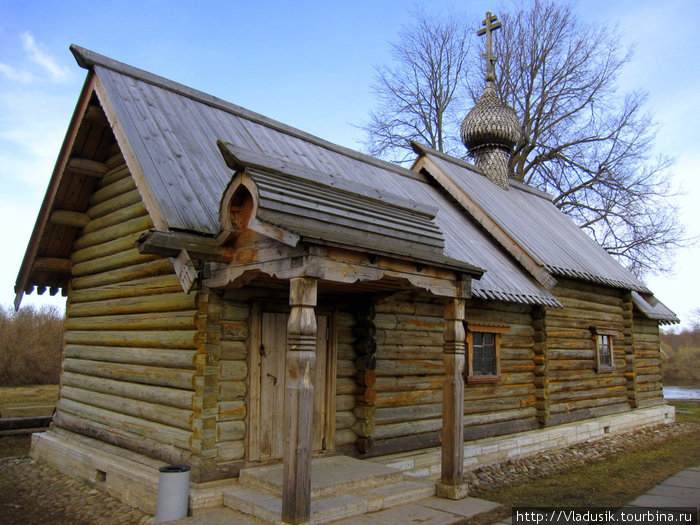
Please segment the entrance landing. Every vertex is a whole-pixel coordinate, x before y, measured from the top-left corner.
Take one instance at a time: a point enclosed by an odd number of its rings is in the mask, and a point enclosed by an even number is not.
[[[342,456],[313,459],[311,478],[311,524],[322,524],[384,510],[435,495],[435,482],[407,476],[395,468]],[[283,464],[241,470],[238,487],[224,493],[224,506],[269,523],[281,523]]]

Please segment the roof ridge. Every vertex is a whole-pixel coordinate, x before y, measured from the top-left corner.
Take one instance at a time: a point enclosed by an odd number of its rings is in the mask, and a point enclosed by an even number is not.
[[[439,151],[426,145],[421,144],[412,140],[410,142],[413,151],[420,155],[425,154],[431,154],[437,156],[442,159],[475,172],[475,173],[488,178],[484,171],[479,167],[464,160],[450,155],[444,152]],[[552,202],[554,197],[550,194],[544,191],[525,183],[510,178],[509,183],[510,187],[521,190]]]
[[[96,66],[104,68],[168,90],[190,98],[213,107],[229,112],[246,119],[312,143],[329,150],[378,167],[389,170],[406,177],[423,181],[422,177],[405,168],[347,147],[336,144],[253,111],[215,96],[166,78],[105,56],[77,45],[71,43],[70,48],[79,66],[89,70]]]

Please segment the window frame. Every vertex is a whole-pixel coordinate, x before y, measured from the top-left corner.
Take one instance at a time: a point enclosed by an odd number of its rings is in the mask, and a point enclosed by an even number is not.
[[[596,361],[596,372],[610,372],[616,370],[615,358],[614,353],[615,345],[614,340],[621,335],[619,331],[598,327],[592,327],[590,328],[594,338],[595,353]],[[605,354],[602,353],[602,349],[606,346],[609,348],[610,364],[604,363],[601,361]],[[606,345],[601,344],[604,339],[607,339],[608,344]]]
[[[466,345],[467,349],[466,362],[464,373],[465,382],[468,384],[474,384],[495,383],[501,381],[501,346],[502,334],[509,332],[509,326],[502,324],[478,323],[465,323],[466,333]],[[495,374],[474,374],[474,333],[489,333],[493,335],[494,346],[495,370]]]

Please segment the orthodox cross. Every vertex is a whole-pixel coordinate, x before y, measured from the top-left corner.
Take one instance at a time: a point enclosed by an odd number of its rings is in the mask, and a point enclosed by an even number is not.
[[[477,35],[480,36],[486,34],[487,39],[486,42],[486,51],[482,56],[486,58],[487,64],[486,81],[495,81],[496,78],[494,69],[497,58],[493,53],[492,44],[492,32],[497,29],[501,28],[501,22],[497,20],[496,15],[492,15],[491,12],[487,12],[485,20],[482,21],[482,25],[486,26],[477,31]]]

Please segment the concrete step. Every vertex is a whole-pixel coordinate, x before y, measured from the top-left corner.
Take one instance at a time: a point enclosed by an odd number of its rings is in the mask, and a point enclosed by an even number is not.
[[[224,505],[238,511],[270,523],[281,524],[282,498],[256,490],[241,487],[224,494]],[[343,494],[324,498],[312,500],[310,521],[310,525],[318,525],[359,515],[368,512],[368,501],[351,494]]]
[[[367,500],[368,508],[368,512],[374,512],[386,509],[425,498],[435,496],[436,488],[434,481],[417,479],[413,480],[408,479],[403,481],[375,488],[358,493],[357,495],[362,498]]]
[[[379,464],[359,460],[344,456],[332,456],[332,457],[313,459],[311,471],[311,498],[315,499],[373,488],[403,481],[403,473],[396,469]],[[283,464],[251,468],[241,470],[239,480],[240,486],[257,489],[281,497],[282,493],[283,473]]]
[[[394,468],[341,456],[314,459],[312,463],[312,495],[310,524],[328,523],[386,509],[436,495],[434,481],[409,477]],[[281,523],[283,465],[273,465],[241,470],[238,487],[225,492],[223,498],[224,506],[270,523]]]

